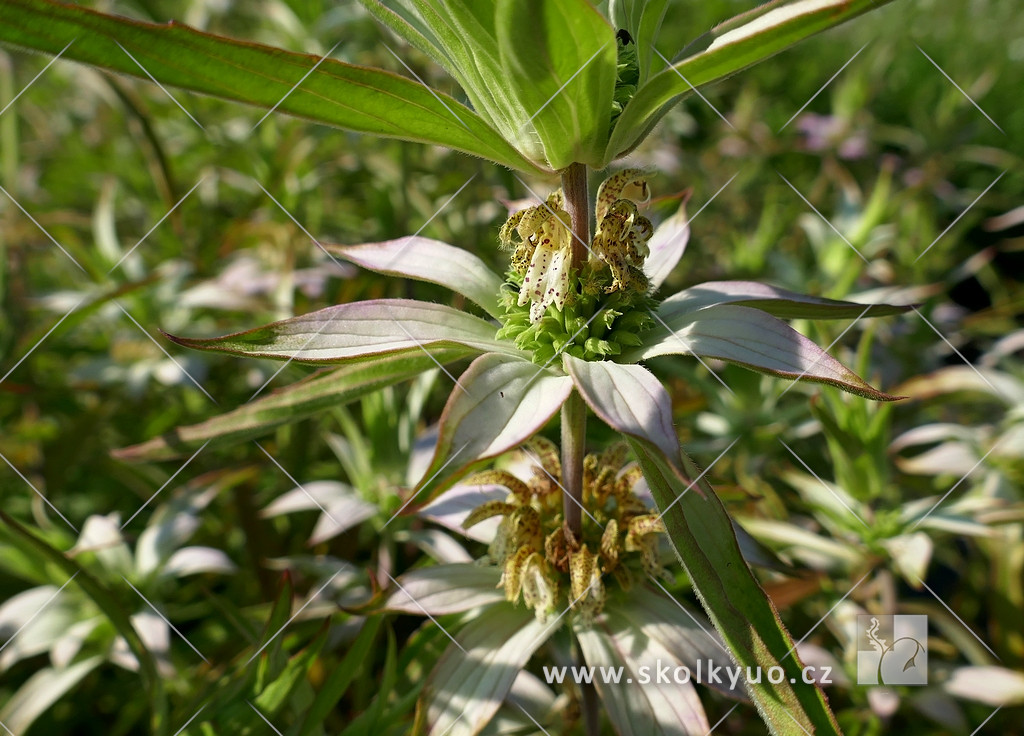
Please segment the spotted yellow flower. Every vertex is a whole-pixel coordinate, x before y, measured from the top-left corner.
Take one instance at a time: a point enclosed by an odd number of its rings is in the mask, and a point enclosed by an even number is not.
[[[572,537],[563,525],[561,469],[555,445],[539,436],[526,444],[525,454],[536,461],[532,476],[527,482],[504,470],[485,471],[470,478],[468,484],[504,486],[508,491],[506,499],[483,502],[466,517],[462,527],[469,529],[487,518],[502,517],[484,563],[501,567],[501,583],[507,600],[516,604],[520,599],[542,621],[570,607],[585,621],[590,621],[602,611],[606,598],[605,576],[611,576],[616,586],[629,590],[639,570],[655,579],[667,575],[661,564],[657,537],[665,530],[660,518],[649,513],[647,507],[632,489],[641,476],[635,465],[623,469],[625,445],[617,445],[603,453],[584,458],[583,503],[587,510],[580,539]]]

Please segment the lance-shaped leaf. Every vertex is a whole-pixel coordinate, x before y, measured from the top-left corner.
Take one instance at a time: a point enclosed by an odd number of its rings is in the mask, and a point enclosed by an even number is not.
[[[299,511],[312,510],[320,510],[321,512],[307,542],[307,546],[316,546],[338,535],[372,517],[378,512],[377,506],[366,501],[351,487],[338,481],[311,481],[289,491],[275,499],[262,511],[261,516],[268,518]]]
[[[682,467],[667,458],[657,446],[642,436],[627,436],[662,515],[668,535],[703,606],[739,665],[767,673],[771,667],[781,667],[785,675],[780,683],[774,685],[764,677],[759,685],[744,684],[771,733],[797,736],[802,733],[839,734],[839,729],[820,689],[801,681],[802,667],[792,641],[775,609],[743,559],[727,512],[710,486],[690,459],[681,453]]]
[[[9,538],[14,546],[53,565],[74,581],[103,613],[127,644],[129,650],[138,663],[142,683],[146,690],[151,710],[151,727],[154,733],[163,733],[167,716],[167,701],[162,679],[159,674],[155,657],[148,648],[115,594],[66,553],[55,548],[0,510],[0,519],[12,532]]]
[[[486,519],[466,529],[461,525],[467,516],[478,506],[491,501],[503,501],[507,498],[509,491],[505,486],[490,484],[473,486],[471,478],[469,484],[454,486],[423,507],[416,511],[417,516],[431,521],[459,534],[487,544],[495,538],[501,520],[498,516]]]
[[[451,394],[441,417],[438,444],[433,458],[416,492],[427,490],[427,495],[444,487],[480,461],[497,456],[521,444],[541,429],[561,407],[572,391],[572,380],[568,376],[558,375],[529,361],[498,354],[488,354],[477,358],[459,379],[458,384]]]
[[[622,360],[635,361],[668,354],[691,354],[703,357],[720,359],[758,371],[782,377],[830,384],[864,397],[882,401],[891,401],[901,398],[876,390],[807,338],[782,321],[757,309],[733,305],[719,305],[684,314],[667,322],[645,339],[646,344],[622,356]]]
[[[494,2],[482,3],[471,0],[450,0],[441,6],[432,0],[360,0],[370,13],[400,36],[444,67],[465,91],[475,110],[492,124],[506,140],[513,140],[529,114],[520,109],[511,90],[501,82],[504,77],[499,54],[495,26]],[[539,162],[544,153],[534,145],[537,141],[528,141],[533,145],[532,154]]]
[[[687,194],[675,213],[661,223],[651,236],[648,246],[650,252],[644,263],[644,272],[648,276],[652,292],[657,290],[682,258],[690,237],[689,219],[686,212]]]
[[[8,0],[3,3],[3,22],[0,26],[0,42],[55,54],[65,49],[62,57],[145,79],[151,76],[160,83],[251,105],[358,132],[450,147],[517,169],[538,170],[537,166],[523,156],[481,117],[457,101],[416,81],[380,69],[359,66],[205,33],[176,23],[160,24],[145,23],[48,0]]]
[[[731,303],[758,309],[781,319],[837,319],[885,316],[903,313],[912,310],[911,306],[883,304],[867,304],[810,296],[762,283],[747,281],[715,281],[695,285],[666,298],[658,308],[658,315],[667,322],[678,319],[689,313],[712,306]]]
[[[495,0],[495,26],[503,76],[492,81],[512,91],[517,107],[513,124],[518,127],[505,135],[516,147],[534,158],[542,158],[554,169],[561,169],[575,162],[603,169],[610,122],[611,105],[616,75],[617,51],[614,29],[588,0]]]
[[[652,60],[658,35],[668,6],[668,0],[618,0],[610,3],[610,16],[616,28],[627,30],[635,43],[639,69],[639,84],[643,84],[652,74]]]
[[[636,146],[671,107],[695,88],[724,78],[742,69],[757,63],[810,36],[851,19],[888,1],[884,0],[777,0],[722,24],[687,47],[672,66],[651,77],[641,86],[620,115],[613,130],[607,152],[608,162],[625,154]]]
[[[386,355],[428,353],[438,348],[464,347],[479,353],[498,352],[514,357],[526,355],[506,342],[495,340],[496,327],[477,317],[443,305],[405,299],[381,299],[338,305],[277,322],[258,328],[217,338],[186,338],[167,335],[173,341],[186,347],[248,356],[281,359],[313,364],[363,362]]]
[[[537,649],[552,635],[561,621],[540,624],[530,609],[500,603],[490,607],[457,633],[458,647],[454,643],[448,647],[430,676],[424,694],[428,732],[432,736],[469,736],[478,733],[494,714],[508,693],[519,672]]]
[[[502,570],[495,566],[483,566],[475,564],[446,564],[413,570],[402,575],[396,580],[393,591],[383,602],[383,610],[419,615],[436,616],[453,613],[460,613],[474,608],[505,601],[504,590],[498,586]]]
[[[465,296],[483,308],[491,317],[500,318],[505,314],[497,299],[505,280],[490,269],[479,257],[467,251],[433,239],[412,236],[390,241],[357,245],[328,245],[326,249],[370,271],[438,284]]]
[[[673,424],[670,399],[661,382],[644,367],[637,365],[626,365],[603,361],[583,361],[564,353],[564,365],[587,404],[602,420],[614,429],[625,434],[642,437],[656,445],[670,458],[678,456],[679,445]]]
[[[711,728],[692,683],[659,682],[657,668],[668,666],[673,673],[677,667],[694,665],[692,661],[679,661],[672,652],[640,631],[632,615],[635,606],[617,606],[609,602],[601,618],[588,628],[577,627],[576,633],[586,666],[597,668],[598,672],[622,671],[621,682],[609,683],[606,677],[594,677],[595,683],[609,719],[620,736],[674,735],[705,736]]]
[[[692,668],[696,662],[710,663],[714,666],[731,667],[734,661],[717,632],[701,614],[692,612],[689,607],[663,592],[646,585],[631,591],[626,611],[634,629],[671,653],[673,659]],[[739,678],[734,680],[723,674],[721,682],[704,680],[704,684],[734,698],[747,700],[745,690]]]
[[[473,355],[476,351],[463,347],[432,348],[429,355],[423,351],[407,352],[378,357],[371,363],[356,363],[313,374],[307,378],[198,424],[180,427],[145,442],[113,451],[114,458],[128,462],[162,460],[192,453],[208,441],[211,446],[232,444],[255,438],[283,425],[293,423],[326,409],[348,403],[384,387],[410,379],[436,366]]]
[[[103,656],[94,656],[78,661],[63,668],[47,667],[35,671],[9,698],[0,710],[0,722],[7,733],[25,733],[36,719],[46,711],[59,699],[78,684],[83,678],[103,663]]]

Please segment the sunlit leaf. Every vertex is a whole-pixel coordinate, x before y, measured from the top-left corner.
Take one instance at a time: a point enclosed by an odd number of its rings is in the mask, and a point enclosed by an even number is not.
[[[139,444],[112,451],[113,456],[124,461],[161,460],[190,454],[207,442],[212,446],[233,444],[263,435],[282,425],[296,422],[320,411],[345,404],[386,386],[413,378],[439,363],[443,364],[475,354],[471,348],[455,346],[447,348],[432,348],[429,355],[418,350],[377,357],[373,362],[355,363],[316,373],[300,381],[267,394],[227,412],[200,423],[176,428],[160,436]]]
[[[49,0],[7,0],[0,30],[0,42],[55,54],[67,47],[62,57],[145,79],[150,75],[165,86],[174,86],[359,132],[445,146],[479,156],[516,169],[537,169],[479,116],[449,96],[429,89],[419,82],[380,69],[358,66],[201,32],[178,23],[160,24],[146,23]]]
[[[493,317],[500,318],[504,313],[498,298],[505,280],[490,269],[479,257],[466,250],[427,238],[415,236],[389,241],[356,245],[326,245],[328,250],[362,267],[378,273],[414,279],[438,284],[465,296],[482,307]]]
[[[481,606],[499,602],[505,599],[504,589],[497,587],[502,572],[497,566],[485,566],[470,564],[447,564],[413,570],[400,576],[394,585],[394,589],[383,603],[384,610],[408,613],[420,616],[433,616],[462,612]]]
[[[505,603],[490,606],[484,615],[476,617],[458,632],[458,646],[450,644],[429,677],[424,697],[426,703],[428,733],[432,736],[469,736],[478,732],[491,718],[505,698],[518,674],[533,654],[553,633],[561,621],[544,624],[538,621],[531,610]]]
[[[165,722],[167,705],[161,677],[158,672],[155,658],[145,645],[118,599],[108,588],[74,560],[33,533],[5,513],[0,510],[0,519],[13,533],[11,538],[23,549],[32,551],[60,569],[70,577],[74,576],[73,585],[77,585],[100,609],[127,644],[129,650],[139,664],[143,685],[146,689],[151,710],[151,724],[155,732],[160,733]]]
[[[954,669],[950,677],[942,686],[945,691],[951,695],[979,702],[991,707],[1004,707],[1024,705],[1024,673],[1003,667],[995,666],[965,666]]]
[[[687,605],[664,592],[653,589],[648,585],[640,586],[630,592],[628,600],[620,604],[630,620],[634,628],[668,651],[675,660],[692,668],[695,662],[701,660],[706,665],[709,661],[713,666],[734,667],[734,662],[719,634],[699,612],[691,611]],[[704,684],[736,699],[747,700],[747,695],[740,679],[731,679],[723,674],[723,682],[708,682]]]
[[[657,447],[645,439],[627,436],[663,517],[669,537],[702,604],[739,665],[768,671],[773,666],[782,668],[784,676],[780,684],[772,684],[763,677],[761,685],[749,686],[748,691],[772,733],[794,733],[839,734],[839,728],[819,688],[801,682],[801,664],[794,650],[794,644],[774,608],[742,557],[728,513],[706,479],[695,481],[701,473],[684,453],[681,468],[669,462]]]
[[[676,457],[679,451],[678,439],[673,424],[670,398],[661,382],[642,366],[618,364],[606,361],[584,361],[565,354],[563,358],[565,367],[587,404],[605,423],[622,433],[643,438],[659,447],[667,457]]]
[[[19,734],[26,733],[33,722],[65,694],[72,689],[87,675],[103,662],[103,658],[98,656],[85,659],[63,668],[46,667],[38,670],[15,691],[0,710],[0,723],[3,723],[7,732]]]
[[[593,680],[609,720],[620,736],[672,735],[705,736],[711,728],[692,683],[658,682],[658,664],[673,670],[693,662],[681,662],[666,648],[643,633],[631,616],[631,606],[608,605],[602,617],[589,628],[577,627],[576,632],[586,666],[598,668]],[[613,672],[622,667],[620,683],[610,683],[600,672]]]
[[[659,307],[658,314],[663,320],[670,321],[689,313],[711,306],[731,303],[758,309],[781,319],[831,319],[871,317],[899,314],[909,311],[912,307],[883,304],[861,304],[806,295],[758,282],[742,281],[716,281],[695,285],[666,298]]]
[[[537,159],[537,148],[552,169],[562,169],[575,162],[602,169],[609,128],[612,96],[616,74],[617,49],[614,31],[606,19],[587,0],[495,0],[497,47],[504,76],[493,80],[494,84],[510,90],[522,115],[512,122],[519,128],[505,135],[519,149]]]
[[[649,254],[644,263],[644,271],[649,278],[652,290],[656,291],[676,266],[684,253],[690,237],[689,219],[686,210],[686,200],[684,199],[675,212],[657,227],[648,242]]]
[[[467,529],[462,528],[462,523],[471,511],[486,502],[495,500],[502,501],[508,496],[508,489],[499,485],[482,485],[460,484],[454,486],[417,511],[417,516],[430,520],[460,534],[476,540],[489,543],[494,537],[501,518],[494,517],[482,521]]]
[[[496,327],[477,317],[444,305],[405,299],[382,299],[337,305],[254,329],[217,338],[192,338],[167,336],[184,347],[249,356],[318,364],[358,362],[396,354],[408,355],[459,346],[480,352],[497,352],[512,356],[525,355],[506,342],[495,340]]]
[[[784,49],[812,35],[842,23],[883,4],[889,0],[777,0],[720,25],[688,46],[672,66],[652,76],[639,89],[616,122],[607,151],[607,160],[618,158],[633,149],[671,107],[697,87],[722,79],[744,68],[764,60]]]
[[[882,401],[891,401],[900,398],[875,389],[807,338],[780,320],[757,309],[724,304],[709,307],[665,321],[664,325],[645,338],[645,345],[621,356],[624,361],[635,361],[668,354],[694,355],[723,360],[757,371],[786,378],[826,383],[867,398]]]
[[[262,511],[262,516],[269,517],[305,510],[319,510],[320,515],[307,543],[311,546],[320,544],[332,538],[374,516],[379,511],[376,506],[362,499],[351,487],[337,481],[311,481],[278,497]]]
[[[488,354],[476,359],[459,379],[450,396],[442,415],[439,440],[433,459],[417,490],[429,494],[457,478],[479,461],[497,456],[517,446],[540,430],[560,408],[572,391],[572,378],[558,375],[529,361],[496,354]]]

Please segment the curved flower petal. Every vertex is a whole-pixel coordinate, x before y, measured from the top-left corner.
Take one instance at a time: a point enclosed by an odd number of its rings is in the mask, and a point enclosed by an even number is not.
[[[477,256],[463,249],[430,238],[411,236],[395,240],[357,245],[326,245],[327,250],[366,269],[383,274],[404,277],[437,284],[465,296],[480,306],[492,317],[499,318],[504,314],[497,298],[505,281]]]
[[[468,736],[478,733],[499,708],[517,676],[533,654],[557,629],[562,619],[545,624],[538,621],[531,610],[502,602],[490,607],[458,632],[457,641],[448,647],[430,676],[424,695],[427,706],[428,733],[432,736]]]
[[[901,398],[876,390],[807,338],[780,320],[756,309],[732,305],[717,305],[680,316],[667,323],[642,346],[621,357],[627,362],[669,354],[690,354],[723,360],[755,370],[786,378],[826,383],[874,400],[891,401]]]
[[[658,314],[665,322],[670,322],[682,316],[707,307],[731,303],[741,303],[745,306],[755,308],[782,319],[812,318],[819,319],[871,317],[898,314],[909,311],[912,307],[908,305],[865,304],[806,295],[758,282],[746,281],[714,281],[695,285],[666,298],[659,307]]]
[[[587,404],[609,426],[627,435],[641,437],[658,446],[667,457],[676,458],[679,453],[679,444],[672,420],[670,399],[661,382],[644,367],[637,365],[626,365],[604,361],[584,361],[564,354],[564,365]]]
[[[649,254],[645,259],[644,270],[649,279],[653,291],[657,290],[682,258],[688,243],[690,235],[689,219],[686,211],[687,195],[680,204],[676,212],[660,224],[655,230],[648,242]]]
[[[418,487],[417,494],[428,488],[432,492],[441,488],[480,461],[497,456],[517,446],[540,430],[565,402],[572,389],[572,381],[568,376],[558,375],[531,362],[513,357],[491,353],[477,358],[460,378],[448,401],[441,418],[438,444],[432,461]]]
[[[421,301],[398,299],[381,299],[338,305],[243,332],[216,338],[185,338],[168,335],[169,339],[186,347],[250,356],[289,360],[305,363],[348,363],[402,352],[412,354],[455,345],[481,352],[498,352],[516,356],[525,356],[508,342],[495,339],[496,327],[482,319],[447,306]]]

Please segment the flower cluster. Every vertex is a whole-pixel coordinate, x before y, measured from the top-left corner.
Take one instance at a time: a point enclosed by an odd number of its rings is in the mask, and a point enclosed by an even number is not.
[[[506,501],[488,501],[474,509],[462,523],[467,529],[489,517],[503,517],[484,562],[502,567],[501,581],[507,600],[516,603],[521,598],[541,622],[569,606],[586,622],[601,612],[606,600],[605,579],[609,574],[623,590],[632,587],[637,566],[648,576],[669,578],[659,559],[658,534],[664,533],[664,525],[633,490],[642,473],[634,464],[623,470],[627,447],[619,443],[600,454],[590,454],[584,460],[583,505],[586,510],[580,539],[573,536],[563,523],[562,506],[561,466],[555,444],[542,438],[534,438],[524,447],[527,454],[535,463],[532,476],[527,482],[504,470],[482,471],[469,480],[469,484],[498,484],[510,490]],[[568,591],[568,601],[561,600],[564,591]]]
[[[587,247],[589,255],[578,275],[571,270],[573,235],[569,213],[565,211],[563,192],[557,189],[544,203],[515,212],[502,227],[499,237],[503,248],[512,250],[508,279],[519,291],[506,290],[503,295],[505,312],[500,338],[514,339],[517,347],[533,352],[535,362],[545,362],[562,350],[582,360],[597,360],[621,354],[623,347],[636,347],[642,343],[640,335],[655,324],[649,313],[655,304],[649,295],[650,283],[642,268],[649,251],[647,244],[654,230],[650,220],[639,213],[637,203],[650,199],[644,172],[629,168],[610,177],[599,187],[596,206],[597,230]]]

